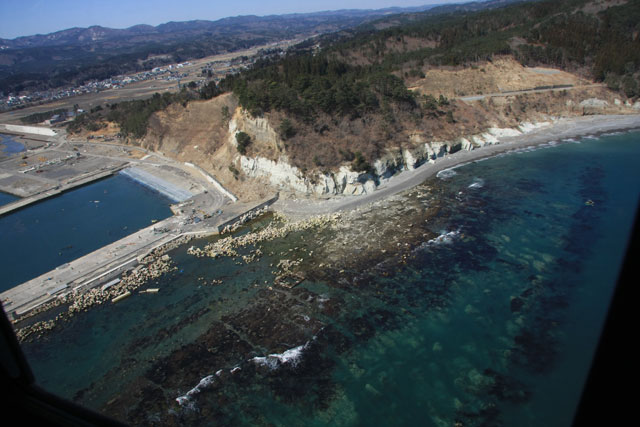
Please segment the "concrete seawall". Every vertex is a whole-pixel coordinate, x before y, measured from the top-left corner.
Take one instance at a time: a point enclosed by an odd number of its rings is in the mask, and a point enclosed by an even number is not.
[[[173,216],[136,232],[126,237],[42,275],[1,293],[0,297],[5,311],[10,319],[14,319],[68,292],[87,290],[101,285],[136,267],[147,254],[182,237],[190,237],[199,238],[217,234],[228,225],[235,224],[243,218],[274,203],[278,199],[278,195],[257,203],[227,205],[228,209],[225,213],[197,223],[184,224],[186,217],[182,215]]]
[[[4,130],[20,134],[30,134],[46,136],[56,136],[56,132],[51,129],[42,127],[30,126],[16,125],[4,124],[6,125],[1,125],[0,130]]]
[[[192,197],[192,193],[186,190],[179,188],[164,180],[141,169],[135,167],[131,167],[126,169],[121,170],[119,173],[143,185],[156,191],[175,202],[182,202]]]
[[[260,202],[256,205],[250,206],[246,206],[239,213],[229,216],[221,218],[222,222],[217,225],[217,230],[220,234],[226,227],[232,226],[237,223],[243,220],[243,218],[271,205],[276,202],[279,198],[279,194],[275,195],[275,196],[268,199]]]
[[[44,274],[6,291],[0,294],[5,311],[10,318],[14,318],[54,299],[59,295],[73,290],[88,289],[99,285],[136,266],[138,262],[137,255],[150,249],[155,246],[177,238],[175,234],[155,234],[152,227],[148,227],[133,234]]]
[[[105,171],[100,171],[87,175],[81,176],[69,181],[65,184],[49,190],[13,202],[0,207],[0,216],[2,216],[49,198],[59,195],[65,192],[94,182],[105,178],[111,176],[127,166],[126,163]]]
[[[238,201],[238,198],[232,193],[228,190],[222,186],[222,184],[209,174],[197,165],[187,162],[184,163],[184,164],[197,170],[212,184],[216,187],[216,189],[233,201],[234,203]]]

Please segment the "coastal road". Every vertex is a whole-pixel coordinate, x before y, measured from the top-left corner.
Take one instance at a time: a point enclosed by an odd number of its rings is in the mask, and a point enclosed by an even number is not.
[[[599,83],[594,84],[584,85],[553,88],[539,89],[529,89],[517,91],[513,91],[496,93],[484,94],[468,96],[463,96],[454,98],[462,101],[467,102],[482,100],[486,98],[500,97],[515,96],[513,95],[536,93],[540,93],[557,91],[568,90],[584,89],[598,87],[602,87],[606,85]]]
[[[542,144],[554,140],[558,141],[564,139],[625,129],[640,129],[640,113],[630,115],[586,116],[560,120],[547,126],[528,133],[517,136],[498,138],[498,143],[486,146],[469,151],[464,150],[439,158],[433,163],[425,163],[414,170],[401,172],[382,184],[372,193],[355,196],[335,196],[331,198],[303,199],[281,199],[272,206],[275,210],[290,216],[303,218],[315,215],[355,209],[380,200],[414,187],[422,183],[442,170],[506,152]]]

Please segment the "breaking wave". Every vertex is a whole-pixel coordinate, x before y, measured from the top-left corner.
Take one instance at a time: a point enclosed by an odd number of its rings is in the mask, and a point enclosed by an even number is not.
[[[470,188],[481,188],[483,187],[485,182],[483,179],[479,178],[474,178],[472,183],[467,187]]]
[[[176,398],[177,403],[182,407],[192,410],[198,410],[193,399],[198,394],[205,389],[213,385],[215,379],[215,375],[210,375],[200,380],[200,381],[196,386],[184,395]],[[219,371],[215,374],[219,376],[222,371]]]
[[[454,242],[461,234],[460,229],[448,232],[442,232],[439,236],[421,244],[417,249],[425,249],[430,247],[437,246],[444,244],[450,244]]]
[[[457,171],[456,173],[455,170],[451,169],[445,169],[441,171],[439,171],[436,175],[436,177],[445,180],[454,176],[457,175]]]
[[[295,368],[299,363],[304,350],[308,347],[309,341],[306,344],[287,350],[279,354],[273,354],[263,357],[255,357],[249,360],[259,365],[265,366],[272,370],[274,370],[285,364]]]

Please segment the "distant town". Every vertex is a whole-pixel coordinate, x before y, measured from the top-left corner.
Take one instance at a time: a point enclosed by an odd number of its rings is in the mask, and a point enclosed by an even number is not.
[[[191,75],[190,83],[194,82],[197,88],[210,80],[218,81],[227,74],[234,73],[246,68],[255,61],[256,57],[263,57],[265,53],[270,54],[274,53],[262,51],[252,57],[240,56],[227,61],[212,61],[201,65],[198,72],[199,79],[195,78],[192,73],[185,72],[185,68],[194,65],[191,61],[159,67],[133,74],[115,76],[105,80],[88,82],[84,85],[18,94],[4,94],[0,92],[0,111],[6,111],[27,106],[55,101],[80,95],[99,92],[111,89],[119,89],[134,83],[152,80],[173,81],[180,83]],[[64,117],[52,117],[51,123],[63,121]]]

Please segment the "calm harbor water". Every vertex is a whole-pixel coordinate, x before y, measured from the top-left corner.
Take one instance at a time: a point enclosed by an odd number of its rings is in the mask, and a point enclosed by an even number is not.
[[[121,175],[117,175],[83,187],[78,188],[30,206],[0,218],[0,261],[2,269],[2,280],[0,291],[5,290],[52,270],[61,265],[102,247],[151,224],[152,219],[163,219],[172,215],[169,207],[170,201],[161,195],[148,189]]]
[[[0,206],[10,203],[19,199],[18,197],[6,193],[0,192]]]
[[[22,344],[39,383],[48,390],[132,424],[227,425],[455,425],[569,426],[579,399],[619,269],[640,192],[640,174],[635,161],[640,153],[640,133],[627,133],[573,141],[484,160],[443,173],[380,208],[361,212],[356,222],[345,221],[334,228],[308,230],[258,244],[264,256],[246,265],[240,257],[194,258],[183,246],[170,253],[178,269],[150,284],[161,289],[158,294],[136,294],[121,303],[92,309],[43,337]],[[301,265],[307,280],[291,291],[273,285],[274,266],[282,259],[305,259]],[[266,217],[243,230],[263,228],[273,219]],[[193,241],[200,248],[208,241]]]

